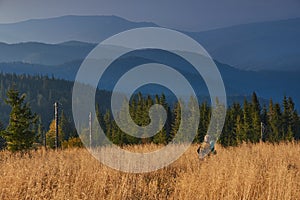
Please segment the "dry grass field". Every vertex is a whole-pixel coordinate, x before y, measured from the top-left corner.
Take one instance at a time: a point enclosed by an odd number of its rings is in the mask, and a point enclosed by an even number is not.
[[[178,160],[170,166],[152,173],[136,174],[123,173],[109,168],[101,164],[96,160],[84,149],[70,149],[56,152],[41,150],[34,152],[29,156],[12,155],[7,152],[0,152],[0,199],[231,199],[300,199],[300,145],[291,143],[287,144],[282,143],[278,145],[266,144],[249,145],[245,144],[240,147],[225,149],[217,146],[217,155],[212,156],[201,162],[197,158],[196,152],[197,146],[193,146]],[[133,148],[152,149],[151,145]]]

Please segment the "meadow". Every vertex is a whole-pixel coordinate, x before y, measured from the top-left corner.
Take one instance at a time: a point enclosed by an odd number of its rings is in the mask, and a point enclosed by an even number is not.
[[[259,143],[257,144],[244,144],[238,147],[223,148],[217,145],[217,154],[209,157],[203,161],[199,161],[196,153],[197,145],[192,145],[185,154],[172,164],[162,169],[149,173],[133,174],[121,172],[110,168],[100,163],[89,154],[86,149],[70,149],[55,151],[42,149],[34,151],[27,155],[12,154],[6,151],[0,152],[0,199],[129,199],[247,199],[300,199],[300,144],[294,143],[285,143],[275,144]],[[128,149],[147,151],[154,149],[155,145],[128,146]]]

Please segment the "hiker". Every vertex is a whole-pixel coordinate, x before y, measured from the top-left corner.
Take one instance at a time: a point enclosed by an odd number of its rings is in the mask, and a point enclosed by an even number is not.
[[[205,135],[204,140],[200,145],[200,146],[197,150],[198,155],[201,160],[203,160],[207,154],[209,156],[211,153],[216,154],[216,151],[214,147],[215,143],[211,138],[211,136],[207,135]]]

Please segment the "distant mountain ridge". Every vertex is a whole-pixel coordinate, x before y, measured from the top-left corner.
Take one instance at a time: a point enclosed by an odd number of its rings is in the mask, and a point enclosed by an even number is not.
[[[293,19],[237,25],[230,27],[201,32],[183,32],[190,36],[203,45],[213,58],[219,61],[230,65],[239,69],[254,71],[268,70],[285,71],[300,71],[300,18]],[[68,41],[78,41],[96,44],[111,36],[120,32],[134,28],[145,27],[159,27],[155,24],[150,22],[132,22],[116,16],[71,16],[66,16],[47,19],[34,19],[22,22],[7,24],[0,24],[0,42],[11,43],[16,43],[32,41],[36,42],[56,44]],[[65,45],[75,47],[81,46],[83,49],[85,45],[71,42]],[[0,48],[0,55],[7,53]],[[2,56],[9,57],[7,54]],[[48,64],[44,62],[40,64]],[[36,56],[33,53],[32,57]]]
[[[262,71],[258,72],[239,70],[222,63],[215,61],[222,76],[225,86],[226,91],[228,96],[242,96],[251,94],[254,90],[262,98],[267,99],[272,98],[276,101],[281,101],[283,95],[292,96],[294,99],[297,105],[300,105],[300,86],[299,82],[300,72],[288,72],[266,71]],[[69,62],[59,65],[52,66],[48,65],[40,65],[17,62],[13,63],[0,63],[0,72],[9,73],[39,75],[46,75],[61,79],[73,81],[82,62],[82,60],[77,60],[75,61]],[[115,82],[119,77],[123,73],[131,67],[131,66],[149,61],[149,58],[139,57],[128,57],[119,62],[115,65],[110,67],[107,73],[108,75],[103,77],[100,89],[112,90]],[[175,67],[175,69],[179,69],[181,73],[194,83],[197,89],[197,94],[203,96],[208,96],[207,89],[202,79],[196,75],[185,65],[180,64]],[[155,88],[146,88],[142,92],[152,94],[161,93]],[[171,65],[175,64],[175,61],[168,61]],[[176,85],[181,83],[173,82]],[[169,79],[173,77],[165,77]]]
[[[0,62],[21,62],[34,64],[49,65],[59,65],[64,63],[74,61],[72,60],[84,59],[88,54],[95,46],[95,44],[86,43],[74,41],[71,41],[58,44],[48,44],[36,42],[28,42],[24,43],[12,44],[0,43]]]
[[[257,71],[264,70],[291,71],[300,70],[300,18],[293,19],[255,23],[240,25],[219,29],[197,33],[187,33],[205,47],[208,52],[217,60],[240,69]]]
[[[69,15],[65,16],[46,19],[33,19],[21,22],[6,24],[0,24],[0,41],[8,43],[16,43],[32,41],[55,44],[53,43],[61,43],[67,41],[80,41],[93,43],[97,43],[111,36],[120,32],[134,28],[143,27],[156,27],[156,24],[149,22],[132,22],[117,16],[81,16]]]

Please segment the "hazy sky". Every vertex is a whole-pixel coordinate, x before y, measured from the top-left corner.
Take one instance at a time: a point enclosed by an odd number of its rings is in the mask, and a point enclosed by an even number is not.
[[[134,21],[150,21],[166,27],[184,30],[195,31],[205,30],[252,22],[274,20],[300,17],[300,0],[185,0],[105,0],[21,0],[0,0],[0,23],[6,23],[13,22],[35,18],[46,18],[65,15],[116,15]]]

